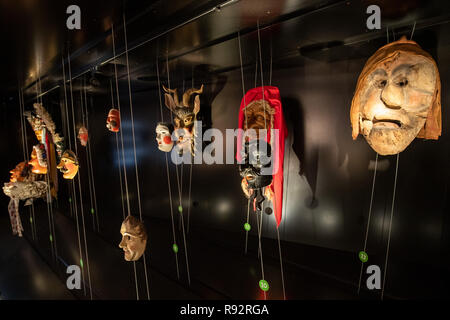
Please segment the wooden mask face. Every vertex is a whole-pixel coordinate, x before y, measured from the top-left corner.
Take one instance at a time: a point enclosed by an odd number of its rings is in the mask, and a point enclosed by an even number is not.
[[[156,142],[157,140],[159,150],[166,152],[170,152],[172,150],[173,146],[173,142],[171,137],[173,130],[173,125],[169,123],[164,123],[160,122],[161,123],[158,123],[155,132],[156,130]]]
[[[440,86],[439,72],[433,59],[414,42],[403,38],[381,48],[369,59],[360,76],[354,98],[352,103],[351,118],[354,140],[360,132],[372,148],[380,155],[391,155],[400,153],[417,137],[429,139],[437,139],[441,131]]]
[[[119,110],[115,109],[111,109],[109,112],[107,119],[106,127],[111,131],[114,132],[119,132],[120,128],[120,114]]]
[[[147,234],[146,229],[144,225],[141,221],[136,218],[132,216],[128,216],[123,222],[121,226],[120,232],[122,235],[122,239],[119,246],[124,252],[124,259],[127,261],[135,261],[139,260],[144,253],[146,248],[147,240]]]
[[[88,141],[88,130],[83,126],[84,127],[80,127],[78,135],[78,140],[79,138],[80,143],[82,146],[86,146]]]
[[[76,175],[78,171],[79,167],[78,161],[75,154],[71,151],[70,150],[66,150],[63,154],[61,158],[61,160],[57,167],[63,174],[63,178],[66,179],[73,179]]]
[[[10,171],[11,176],[10,177],[10,182],[20,182],[28,180],[29,172],[29,168],[26,162],[19,162],[21,163],[17,164],[15,168]]]
[[[34,146],[31,155],[31,160],[27,163],[32,167],[31,171],[36,174],[47,174],[47,166],[44,158],[45,156],[45,152],[44,147],[41,143],[41,145]]]
[[[183,95],[182,103],[179,102],[177,93],[177,89],[168,89],[163,86],[165,92],[165,103],[168,108],[173,112],[174,118],[174,125],[175,129],[182,129],[187,128],[191,133],[197,115],[200,110],[200,100],[199,96],[203,91],[203,84],[200,89],[188,89]],[[190,102],[190,98],[193,94],[197,94],[194,99],[194,103],[193,106]]]

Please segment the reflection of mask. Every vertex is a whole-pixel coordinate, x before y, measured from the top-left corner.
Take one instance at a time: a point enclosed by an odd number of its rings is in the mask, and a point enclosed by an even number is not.
[[[119,110],[115,109],[111,109],[109,112],[107,119],[106,127],[111,131],[114,132],[119,132],[120,128],[120,114]]]
[[[47,166],[45,158],[45,152],[44,147],[41,143],[40,145],[34,146],[31,155],[31,159],[28,163],[32,168],[32,172],[36,174],[47,174]]]
[[[136,218],[132,216],[128,216],[123,222],[120,231],[122,235],[122,239],[119,245],[124,251],[124,257],[126,261],[136,261],[143,255],[146,248],[147,240],[147,234],[145,226],[141,221]]]
[[[171,151],[173,146],[173,142],[171,136],[174,129],[172,124],[168,123],[163,123],[161,122],[157,124],[156,131],[156,141],[158,142],[158,146],[159,150],[166,152],[170,152]]]
[[[15,182],[19,181],[20,182],[25,181],[28,179],[29,173],[29,169],[28,165],[24,162],[20,162],[14,169],[10,171],[11,176],[10,178],[10,182]]]
[[[78,138],[79,139],[82,146],[86,146],[87,145],[88,137],[88,131],[84,126],[79,129]]]
[[[76,175],[78,171],[79,167],[78,161],[75,154],[70,150],[66,150],[63,154],[61,158],[61,160],[57,167],[63,174],[63,178],[66,179],[73,179]]]
[[[367,62],[359,78],[351,109],[352,134],[354,139],[361,133],[373,149],[381,155],[392,155],[403,151],[416,137],[428,139],[438,139],[441,133],[440,79],[436,63],[431,56],[420,48],[416,42],[407,40],[403,38],[379,49]]]

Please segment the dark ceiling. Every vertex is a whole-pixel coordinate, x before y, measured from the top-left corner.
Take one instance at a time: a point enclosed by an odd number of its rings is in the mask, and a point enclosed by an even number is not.
[[[168,60],[176,60],[176,64],[187,67],[199,61],[207,61],[218,70],[236,67],[235,60],[234,40],[239,30],[243,36],[254,41],[258,19],[262,28],[261,36],[272,44],[273,60],[281,66],[289,67],[293,56],[296,64],[301,63],[300,55],[310,58],[323,59],[337,59],[364,56],[386,40],[386,26],[390,29],[391,35],[410,34],[414,23],[417,37],[421,37],[421,30],[447,22],[450,18],[449,2],[433,1],[396,1],[373,0],[369,4],[379,4],[382,10],[382,30],[368,33],[364,21],[351,18],[364,11],[369,2],[365,0],[354,1],[310,0],[237,0],[189,1],[185,0],[155,1],[78,1],[22,0],[14,1],[0,0],[0,32],[5,45],[2,51],[3,75],[0,85],[3,94],[15,95],[18,85],[29,89],[24,93],[34,96],[37,89],[31,85],[40,77],[43,92],[57,86],[62,77],[61,56],[67,57],[67,49],[71,53],[73,76],[88,71],[96,71],[100,73],[111,73],[113,65],[106,63],[112,58],[111,23],[115,22],[116,28],[117,63],[124,65],[123,14],[127,19],[128,43],[130,50],[130,65],[133,79],[150,80],[155,78],[154,61],[147,59],[156,53],[163,60],[168,52]],[[66,29],[66,7],[74,3],[81,8],[82,29],[73,31]],[[246,46],[244,39],[243,49],[252,52],[251,59],[244,58],[244,63],[252,63],[255,48],[254,44]],[[324,23],[318,23],[313,14],[319,12]],[[440,41],[449,42],[449,35],[440,35]],[[427,35],[424,41],[432,41]],[[304,32],[298,34],[299,26]],[[359,48],[368,43],[369,47]],[[125,68],[119,69],[122,74]]]

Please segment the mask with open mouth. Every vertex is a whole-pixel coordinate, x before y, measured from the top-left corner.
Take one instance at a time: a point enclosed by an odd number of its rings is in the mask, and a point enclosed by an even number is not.
[[[79,164],[76,155],[70,150],[66,150],[63,154],[61,158],[61,160],[57,167],[58,170],[63,173],[63,178],[66,179],[73,179],[76,175],[78,171],[79,167]]]
[[[380,155],[391,155],[401,153],[416,137],[428,139],[438,139],[441,133],[440,81],[438,68],[432,57],[420,48],[416,42],[407,40],[403,37],[399,40],[391,43],[379,49],[367,62],[358,80],[356,91],[352,103],[351,111],[352,135],[354,140],[361,133],[372,148]]]

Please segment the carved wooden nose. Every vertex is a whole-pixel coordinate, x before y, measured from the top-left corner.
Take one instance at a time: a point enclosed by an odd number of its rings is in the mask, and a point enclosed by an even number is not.
[[[395,109],[400,109],[403,103],[403,96],[404,94],[402,89],[392,84],[388,83],[386,87],[382,90],[381,98],[384,103],[388,108]]]

